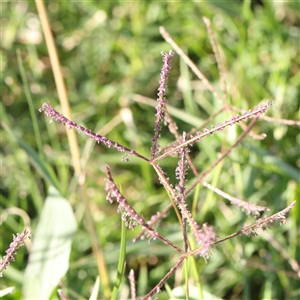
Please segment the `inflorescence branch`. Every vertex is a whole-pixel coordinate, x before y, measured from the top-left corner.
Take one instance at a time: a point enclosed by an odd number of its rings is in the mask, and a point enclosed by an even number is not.
[[[188,209],[184,198],[180,197],[176,192],[176,191],[170,183],[168,178],[166,177],[164,172],[158,164],[152,164],[157,173],[159,177],[160,182],[168,192],[170,196],[175,202],[175,203],[181,211],[182,219],[185,219],[189,225],[196,240],[199,245],[202,245],[203,250],[198,253],[205,258],[209,257],[209,249],[213,242],[216,240],[217,236],[213,231],[212,227],[204,223],[202,229],[199,229],[199,226]]]
[[[256,229],[260,228],[264,230],[268,227],[270,227],[271,223],[272,223],[277,220],[280,220],[280,226],[281,226],[286,223],[286,219],[285,215],[295,206],[296,202],[297,201],[293,201],[291,204],[281,211],[269,217],[265,216],[259,219],[253,224],[248,226],[244,225],[240,231],[239,232],[248,236],[255,236],[257,235],[255,231]]]
[[[169,271],[159,283],[145,296],[140,299],[147,300],[151,300],[153,295],[156,294],[158,294],[160,292],[161,288],[172,274],[177,270],[186,258],[186,256],[182,256],[177,262]]]
[[[160,75],[160,79],[159,83],[160,85],[158,89],[158,94],[156,110],[157,110],[156,117],[156,119],[154,127],[154,137],[152,138],[151,157],[153,159],[154,159],[159,150],[159,146],[158,139],[160,138],[161,122],[163,121],[164,115],[164,111],[166,103],[165,102],[165,96],[167,81],[171,67],[171,59],[174,54],[175,53],[171,50],[170,49],[169,53],[161,52],[163,59],[163,64]]]
[[[218,240],[213,243],[213,245],[216,245],[221,243],[234,237],[241,235],[253,236],[257,236],[256,229],[262,228],[260,229],[266,230],[267,227],[270,228],[270,226],[274,221],[279,220],[280,220],[280,225],[281,225],[285,224],[286,220],[286,216],[285,215],[295,206],[296,202],[297,201],[293,201],[293,202],[280,212],[274,214],[269,217],[265,216],[259,219],[254,223],[248,226],[244,225],[241,230],[238,231],[224,238]],[[196,249],[193,253],[197,253]]]
[[[119,204],[118,208],[118,212],[123,214],[122,218],[125,223],[126,227],[131,229],[135,229],[133,228],[138,225],[144,227],[151,236],[151,238],[155,239],[157,238],[161,240],[166,244],[172,247],[179,252],[183,252],[181,249],[165,238],[160,235],[157,231],[150,227],[148,223],[146,223],[144,219],[134,210],[126,200],[119,190],[114,181],[111,175],[110,169],[106,165],[106,173],[107,177],[106,182],[106,186],[105,190],[107,193],[106,199],[112,204],[115,200]]]
[[[246,121],[253,118],[258,118],[262,113],[263,115],[272,104],[270,100],[266,104],[260,104],[252,110],[251,109],[241,115],[237,115],[233,116],[228,120],[222,123],[218,123],[216,126],[212,125],[211,129],[204,128],[203,132],[196,132],[196,136],[190,135],[188,139],[184,142],[172,148],[165,152],[161,155],[152,160],[153,163],[164,158],[171,155],[176,152],[182,147],[191,146],[196,142],[201,142],[203,138],[207,137],[208,135],[212,135],[216,132],[222,132],[227,126],[231,126],[238,123],[242,121]]]
[[[3,272],[7,267],[10,263],[10,262],[15,260],[13,255],[17,255],[17,251],[20,247],[24,246],[24,241],[32,236],[28,229],[24,229],[22,233],[21,234],[17,233],[17,235],[13,235],[13,241],[10,245],[8,249],[6,251],[7,254],[3,257],[3,261],[0,262],[0,277],[3,277]]]
[[[133,155],[142,159],[146,161],[150,161],[147,158],[133,150],[130,149],[124,146],[105,137],[91,131],[91,130],[84,127],[68,119],[61,114],[56,111],[49,103],[44,103],[40,109],[38,111],[43,112],[57,122],[60,122],[63,126],[67,125],[69,130],[75,127],[79,133],[83,132],[85,134],[89,137],[95,140],[98,144],[102,143],[106,145],[108,148],[112,147],[116,149],[117,151],[122,152],[126,152],[126,155],[125,160],[128,161],[130,155]]]

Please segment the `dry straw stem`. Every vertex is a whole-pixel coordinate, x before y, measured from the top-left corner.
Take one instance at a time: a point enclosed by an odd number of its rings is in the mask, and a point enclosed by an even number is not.
[[[63,77],[60,63],[57,52],[50,25],[44,4],[43,0],[35,0],[35,1],[43,30],[47,47],[55,81],[58,95],[62,109],[63,113],[67,118],[71,119],[71,112],[69,104],[67,92]],[[79,175],[81,171],[80,162],[80,158],[79,149],[75,132],[66,130],[68,138],[74,169],[76,174]]]
[[[224,99],[227,99],[227,89],[226,78],[227,76],[225,67],[220,55],[219,48],[216,39],[215,35],[212,29],[210,20],[208,18],[204,17],[203,16],[203,20],[207,28],[207,30],[210,41],[217,64],[219,72],[220,78],[220,84],[224,95]],[[264,139],[266,137],[263,133],[259,135],[252,131],[250,131],[249,134],[252,138],[260,140]],[[232,112],[229,105],[225,106],[224,107],[224,108],[232,113]],[[244,124],[240,124],[241,128],[246,131],[246,127]]]
[[[261,237],[262,236],[279,252],[284,259],[286,259],[292,268],[296,273],[299,279],[300,277],[300,268],[299,264],[295,259],[291,258],[287,251],[267,232],[265,231],[261,233]]]
[[[35,0],[36,5],[41,22],[49,55],[57,90],[58,95],[64,115],[71,119],[71,114],[67,92],[65,85],[59,60],[50,25],[43,0]],[[101,276],[105,297],[110,299],[110,288],[109,279],[103,254],[101,247],[100,247],[97,233],[91,213],[84,183],[84,176],[80,177],[83,179],[80,183],[80,192],[85,204],[88,227],[92,241],[92,246],[93,252],[96,258],[98,269]],[[78,179],[82,172],[80,162],[80,157],[78,144],[75,132],[74,131],[66,130],[73,164],[76,175]]]
[[[211,92],[215,97],[215,98],[219,100],[221,104],[225,107],[227,106],[226,102],[224,100],[213,87],[207,79],[197,67],[184,52],[175,42],[168,33],[163,26],[160,26],[160,32],[162,36],[174,49],[182,58],[195,74],[204,84]]]
[[[300,121],[293,120],[281,119],[277,119],[272,117],[266,116],[261,116],[260,119],[273,123],[277,123],[286,125],[291,126],[296,126],[300,127]]]

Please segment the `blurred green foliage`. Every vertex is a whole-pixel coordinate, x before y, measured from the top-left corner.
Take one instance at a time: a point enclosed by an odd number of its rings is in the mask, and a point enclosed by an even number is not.
[[[146,155],[150,153],[155,110],[152,106],[133,101],[136,94],[156,99],[161,63],[160,52],[171,48],[159,35],[159,26],[164,26],[215,87],[220,90],[219,73],[202,16],[210,19],[220,47],[221,55],[228,73],[226,78],[230,103],[245,110],[253,107],[264,99],[274,100],[274,105],[267,114],[272,117],[299,120],[299,4],[295,2],[275,2],[265,1],[251,10],[249,1],[188,1],[117,1],[105,2],[45,1],[68,91],[73,120],[95,131],[101,129],[111,138]],[[48,185],[35,163],[31,150],[50,168],[49,173],[57,177],[60,189],[73,207],[78,225],[73,241],[69,269],[62,283],[70,299],[88,298],[98,273],[84,216],[84,205],[78,192],[65,130],[60,124],[50,124],[38,111],[43,102],[49,102],[61,112],[45,42],[34,1],[2,2],[2,13],[1,80],[1,120],[6,127],[1,127],[1,209],[19,208],[29,216],[33,237],[47,193]],[[267,138],[261,141],[246,138],[225,160],[221,170],[211,173],[207,179],[229,194],[270,208],[270,214],[279,211],[299,197],[299,128],[260,120],[254,129],[257,133],[267,133]],[[217,246],[206,266],[202,258],[197,261],[201,282],[207,292],[226,299],[295,299],[300,295],[299,280],[285,257],[260,235],[254,238],[240,237]],[[86,151],[89,142],[85,135],[78,135],[81,154],[87,161],[85,168],[87,192],[111,280],[115,278],[119,250],[121,222],[115,207],[106,202],[104,190],[104,169],[106,164],[111,166],[114,178],[133,207],[147,219],[167,205],[169,201],[152,168],[134,158],[128,163],[121,161],[121,154],[97,144],[90,153]],[[175,118],[181,131],[188,131],[196,125],[185,121],[183,114],[187,113],[201,123],[219,109],[220,105],[191,72],[185,69],[179,57],[175,55],[168,85],[167,102],[182,113]],[[139,295],[144,294],[160,280],[177,259],[172,250],[158,241],[131,243],[138,231],[128,232],[126,277],[131,267],[136,271]],[[240,229],[245,222],[254,222],[222,198],[201,187],[196,220],[200,223],[207,222],[219,228],[219,236],[223,237]],[[237,127],[207,139],[192,149],[198,170],[206,170],[218,157],[223,143],[229,147],[241,130]],[[287,222],[283,227],[276,226],[267,231],[293,259],[300,260],[299,243],[300,210],[298,203],[288,216]],[[21,248],[15,260],[4,273],[1,288],[15,286],[15,292],[7,295],[5,299],[20,299],[24,272],[28,257],[27,248]],[[9,214],[1,223],[1,254],[4,255],[14,233],[23,231],[24,214]],[[20,50],[44,148],[39,150],[17,60],[17,49]],[[175,213],[171,211],[158,230],[168,238],[181,246],[182,237]],[[160,163],[174,183],[176,158],[169,158]],[[161,145],[172,141],[171,134],[163,128]],[[178,278],[171,277],[168,281],[169,287],[182,284],[181,274]],[[191,88],[187,94],[181,82],[186,82]],[[229,114],[222,114],[215,122],[227,119]],[[129,285],[125,276],[120,290]],[[167,294],[161,293],[158,299],[168,299]],[[18,138],[29,147],[27,153]],[[191,286],[196,280],[191,273]]]

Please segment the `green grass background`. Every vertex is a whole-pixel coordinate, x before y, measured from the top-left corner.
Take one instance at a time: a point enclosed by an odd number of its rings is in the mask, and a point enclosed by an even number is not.
[[[272,117],[299,120],[299,3],[295,1],[264,1],[264,6],[257,5],[253,12],[248,1],[65,1],[45,2],[66,83],[73,120],[95,131],[102,129],[108,137],[149,157],[156,110],[149,105],[134,102],[134,93],[156,99],[161,63],[161,52],[172,48],[159,35],[159,26],[164,26],[215,87],[220,90],[219,74],[202,17],[206,16],[211,20],[227,72],[229,103],[246,110],[252,108],[264,99],[275,100],[267,114]],[[34,1],[2,2],[1,91],[1,141],[1,209],[20,208],[22,212],[2,218],[0,251],[3,256],[15,232],[22,232],[28,214],[34,241],[36,226],[41,220],[41,214],[50,183],[44,178],[47,172],[74,210],[78,228],[73,238],[68,271],[62,281],[65,293],[72,299],[88,299],[95,284],[98,271],[85,218],[85,205],[78,191],[65,130],[61,124],[51,124],[38,110],[44,102],[49,102],[61,112],[47,51]],[[224,161],[221,167],[210,174],[207,179],[229,194],[270,208],[269,214],[275,213],[299,198],[299,128],[260,120],[254,128],[255,133],[267,133],[267,138],[261,141],[246,138]],[[197,257],[197,276],[190,270],[190,286],[201,285],[206,292],[224,299],[295,299],[300,296],[299,280],[288,261],[262,235],[254,238],[239,237],[217,246],[207,264]],[[167,195],[158,182],[155,173],[150,167],[133,157],[126,163],[121,160],[122,154],[98,144],[90,151],[86,151],[89,142],[86,136],[78,134],[81,156],[88,159],[84,168],[86,176],[86,191],[111,282],[115,280],[119,254],[121,221],[116,209],[105,200],[105,165],[110,165],[115,180],[132,206],[147,219],[170,203]],[[182,62],[176,54],[173,59],[167,94],[167,102],[179,111],[175,118],[181,131],[187,131],[201,123],[220,108],[219,104]],[[125,276],[121,284],[119,298],[128,291],[127,276],[131,267],[136,271],[138,296],[147,293],[172,266],[178,258],[173,250],[158,241],[131,243],[137,232],[127,232],[127,248]],[[254,221],[222,198],[201,187],[197,196],[196,219],[199,224],[206,222],[217,227],[219,236],[223,237],[240,229],[245,222],[249,224]],[[267,231],[293,259],[300,260],[299,227],[300,208],[298,203],[289,214],[286,224],[281,227],[277,224]],[[198,169],[204,171],[217,159],[223,143],[229,147],[242,130],[236,127],[206,139],[192,151]],[[20,299],[29,252],[23,246],[1,280],[1,289],[14,286],[14,292],[6,295],[6,299]],[[181,246],[182,235],[175,214],[171,211],[158,230],[168,238]],[[26,100],[26,86],[22,80],[17,58],[17,50],[21,54],[42,144],[34,130],[35,123]],[[160,162],[173,183],[177,159],[170,158]],[[176,277],[172,276],[167,282],[170,288],[183,285],[183,267]],[[171,134],[163,128],[161,145],[172,141]],[[171,296],[164,292],[158,295],[159,299],[167,299]],[[230,115],[222,114],[215,122],[225,120]],[[101,286],[97,299],[104,299]],[[193,198],[191,194],[188,199],[191,208]]]

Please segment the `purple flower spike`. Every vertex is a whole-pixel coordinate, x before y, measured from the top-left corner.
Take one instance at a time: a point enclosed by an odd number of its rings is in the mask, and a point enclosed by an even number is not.
[[[281,225],[285,224],[286,220],[286,216],[285,215],[295,206],[296,202],[297,201],[293,201],[291,204],[281,211],[269,217],[265,216],[259,219],[253,224],[248,226],[244,225],[242,229],[240,230],[239,234],[244,234],[248,236],[256,236],[256,229],[260,228],[264,230],[271,225],[274,221],[279,220]]]
[[[202,227],[203,228],[198,231],[198,237],[197,241],[201,246],[202,244],[202,248],[197,251],[197,255],[198,254],[206,260],[209,258],[210,254],[210,249],[213,245],[215,241],[216,241],[218,237],[216,233],[214,231],[212,226],[207,225],[207,223],[204,223]]]
[[[158,140],[160,136],[161,125],[159,124],[162,122],[164,114],[165,102],[165,98],[164,96],[166,91],[167,79],[168,78],[171,67],[170,62],[171,64],[171,59],[174,54],[175,53],[171,50],[167,53],[161,52],[163,58],[162,60],[164,64],[161,70],[160,77],[158,92],[157,104],[156,111],[157,109],[156,118],[154,129],[154,136],[152,140],[153,144],[151,148],[151,158],[153,159],[156,155],[159,150],[159,145]]]
[[[169,75],[169,72],[171,68],[170,62],[171,64],[171,59],[174,54],[175,53],[171,50],[170,49],[169,53],[160,52],[163,57],[162,61],[164,62],[163,66],[161,70],[160,77],[161,78],[159,84],[160,82],[160,85],[158,89],[158,101],[161,99],[165,100],[163,99],[166,89],[167,79]]]
[[[3,261],[0,262],[0,277],[4,277],[2,273],[7,267],[10,263],[10,262],[15,260],[13,256],[17,254],[17,250],[21,247],[24,246],[24,241],[28,238],[30,238],[31,233],[26,229],[25,228],[21,234],[17,233],[17,236],[13,235],[13,241],[10,245],[6,252],[8,254],[3,257]]]
[[[115,200],[118,204],[118,208],[117,211],[122,214],[122,218],[128,228],[132,229],[132,230],[138,225],[142,226],[146,224],[146,223],[143,218],[138,215],[137,213],[130,205],[126,200],[119,190],[114,181],[111,175],[111,173],[109,168],[107,165],[106,170],[106,175],[107,175],[105,191],[107,192],[107,196],[106,199],[112,204]]]
[[[101,143],[105,144],[108,148],[112,147],[116,149],[117,151],[122,152],[126,152],[125,159],[127,161],[128,161],[128,157],[132,154],[141,158],[145,160],[149,160],[144,157],[138,154],[134,151],[122,145],[96,133],[95,133],[88,129],[68,119],[58,112],[48,103],[44,103],[40,109],[39,110],[40,112],[44,112],[47,116],[49,116],[57,122],[63,123],[61,124],[63,125],[67,125],[69,130],[75,127],[79,133],[83,132],[85,134],[89,137],[95,140],[98,144]]]

